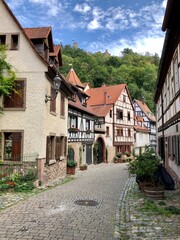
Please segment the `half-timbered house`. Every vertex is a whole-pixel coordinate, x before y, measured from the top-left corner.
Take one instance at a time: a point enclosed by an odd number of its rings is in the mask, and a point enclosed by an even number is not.
[[[90,97],[87,101],[97,115],[98,117],[95,122],[95,139],[98,144],[98,156],[97,163],[106,162],[112,162],[113,158],[117,152],[127,153],[131,153],[133,149],[134,139],[134,119],[133,104],[126,84],[122,84],[110,86],[103,84],[102,87],[96,88],[89,88],[86,92]]]
[[[180,186],[180,24],[179,26],[180,18],[180,0],[168,0],[163,23],[162,28],[163,31],[166,31],[165,39],[161,58],[159,67],[158,78],[155,95],[157,122],[158,153],[162,158],[164,162],[166,168],[173,177],[175,181],[177,186]]]
[[[150,141],[150,131],[144,124],[144,119],[143,117],[135,116],[134,133],[134,153],[136,156],[141,154],[145,152],[146,147],[149,147]]]
[[[53,44],[52,31],[51,27],[33,28],[29,28],[23,29],[22,27],[4,0],[0,0],[0,14],[1,18],[0,31],[0,43],[7,45],[7,60],[14,68],[17,78],[15,87],[17,91],[12,92],[10,96],[1,96],[1,105],[3,109],[3,114],[0,119],[1,137],[1,161],[19,164],[24,164],[28,161],[34,162],[38,161],[40,180],[44,182],[66,174],[66,159],[67,119],[68,97],[74,94],[70,86],[61,75],[58,70],[59,65],[62,65],[60,47]],[[59,88],[55,90],[56,84],[53,88],[53,82],[58,84]]]
[[[74,100],[69,100],[68,105],[68,144],[69,148],[68,157],[77,161],[78,165],[85,164],[93,164],[93,154],[92,149],[93,151],[94,133],[94,126],[95,114],[91,108],[91,107],[87,105],[87,100],[90,96],[84,92],[84,86],[81,82],[76,73],[72,68],[67,75],[66,80],[70,83],[75,94]]]
[[[153,113],[152,112],[143,100],[141,101],[136,99],[133,101],[134,107],[135,116],[144,118],[143,119],[143,125],[148,128],[149,132],[149,143],[147,144],[147,141],[144,147],[146,144],[150,147],[154,149],[155,152],[156,150],[156,119]]]

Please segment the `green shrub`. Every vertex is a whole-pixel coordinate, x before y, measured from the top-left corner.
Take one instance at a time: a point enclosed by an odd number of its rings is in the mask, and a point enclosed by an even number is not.
[[[27,173],[23,176],[22,177],[22,181],[26,181],[24,182],[29,181],[35,181],[37,177],[37,170],[35,169],[29,169]]]
[[[67,166],[70,167],[75,167],[77,164],[77,162],[73,160],[68,160],[67,162]]]
[[[120,158],[122,157],[122,153],[121,152],[117,152],[116,155],[119,159]]]
[[[33,183],[34,182],[25,182],[17,184],[14,188],[14,191],[19,192],[27,192],[33,190],[35,187]]]

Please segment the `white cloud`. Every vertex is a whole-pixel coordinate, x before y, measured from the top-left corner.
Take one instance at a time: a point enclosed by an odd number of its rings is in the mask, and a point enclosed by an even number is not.
[[[85,3],[83,4],[76,4],[73,10],[80,13],[84,14],[90,11],[91,11],[91,7],[87,4]]]
[[[101,27],[101,26],[97,19],[95,19],[91,21],[87,26],[88,30],[93,30],[102,28]]]
[[[62,6],[59,2],[58,0],[47,0],[49,1],[45,0],[29,0],[30,3],[38,4],[43,6],[47,8],[47,13],[49,17],[52,17],[57,16]]]
[[[167,4],[167,0],[163,0],[162,5],[162,6],[165,10]]]

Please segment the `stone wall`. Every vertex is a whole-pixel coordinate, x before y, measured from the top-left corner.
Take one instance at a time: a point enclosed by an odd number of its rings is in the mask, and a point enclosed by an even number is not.
[[[113,162],[113,159],[115,155],[115,147],[111,146],[108,146],[107,149],[108,153],[108,157],[107,161],[108,163]]]
[[[62,178],[65,177],[66,173],[66,167],[67,163],[66,159],[65,159],[61,161],[57,161],[54,163],[50,165],[46,165],[45,163],[45,159],[38,159],[38,180],[42,182],[43,185],[54,180],[58,178]]]

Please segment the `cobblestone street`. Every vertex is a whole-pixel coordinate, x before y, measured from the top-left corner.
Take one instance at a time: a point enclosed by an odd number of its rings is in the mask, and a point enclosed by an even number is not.
[[[76,179],[72,181],[49,190],[32,197],[28,198],[25,202],[16,204],[16,205],[4,210],[0,214],[0,239],[2,240],[6,239],[21,240],[29,239],[44,240],[68,239],[71,240],[75,239],[80,240],[84,239],[109,240],[113,239],[116,213],[116,209],[120,194],[128,178],[125,164],[102,164],[89,166],[88,170],[84,172],[79,172]],[[98,202],[98,206],[83,206],[74,204],[75,200],[93,200]]]
[[[102,164],[98,165],[93,165],[89,166],[87,171],[81,171],[77,172],[75,179],[69,182],[65,183],[26,199],[21,194],[0,196],[0,205],[7,208],[0,212],[0,240],[25,240],[29,239],[44,240],[102,240],[151,240],[180,240],[180,215],[172,214],[167,216],[162,214],[151,213],[147,211],[141,211],[145,200],[147,200],[139,190],[134,177],[128,177],[127,168],[126,164]],[[180,208],[180,190],[166,191],[165,195],[164,204],[176,206]],[[85,200],[83,203],[87,206],[74,204],[75,202],[82,203],[81,200]],[[14,206],[9,207],[13,202]]]

